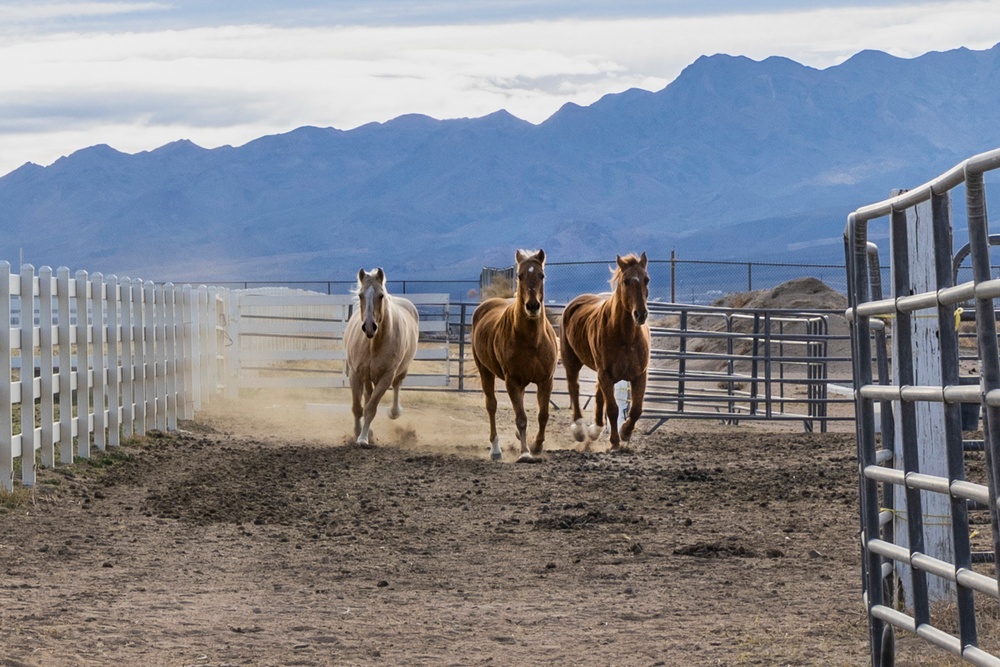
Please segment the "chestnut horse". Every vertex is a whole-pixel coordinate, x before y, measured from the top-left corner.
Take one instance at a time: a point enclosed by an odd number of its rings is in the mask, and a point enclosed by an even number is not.
[[[622,441],[628,442],[642,411],[650,354],[650,332],[646,324],[648,288],[647,258],[644,251],[639,258],[632,254],[625,257],[618,256],[611,280],[612,294],[585,294],[574,298],[563,311],[561,333],[561,355],[566,374],[573,415],[572,431],[576,440],[582,442],[588,437],[595,440],[602,431],[605,411],[610,429],[611,448],[616,449]],[[595,424],[585,430],[579,400],[579,373],[584,364],[597,372]],[[630,410],[619,435],[618,424],[619,409],[614,394],[614,384],[620,381],[628,381],[631,386]]]
[[[549,413],[549,403],[557,361],[557,339],[553,328],[546,317],[544,306],[544,250],[532,253],[518,249],[515,256],[517,267],[517,286],[515,299],[491,298],[481,302],[473,314],[472,335],[473,356],[480,376],[490,422],[491,459],[500,460],[502,456],[496,426],[496,412],[495,379],[503,379],[515,413],[515,422],[521,446],[519,461],[535,461],[542,450]],[[529,450],[526,438],[527,416],[523,405],[525,389],[531,382],[537,386],[538,432]]]
[[[352,409],[355,420],[355,433],[357,444],[365,447],[369,445],[370,428],[380,401],[389,387],[393,388],[393,404],[389,415],[393,420],[402,413],[398,391],[417,349],[419,326],[419,316],[413,303],[404,298],[390,295],[385,286],[385,275],[381,267],[369,272],[359,270],[356,290],[360,306],[352,314],[345,328],[344,337],[352,396]]]

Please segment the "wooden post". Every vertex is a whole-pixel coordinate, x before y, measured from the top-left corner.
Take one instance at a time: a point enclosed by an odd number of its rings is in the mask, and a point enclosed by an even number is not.
[[[911,313],[909,331],[912,348],[911,359],[900,358],[899,347],[902,331],[894,332],[892,350],[893,384],[942,385],[940,358],[942,353],[937,310]],[[928,201],[906,210],[906,242],[909,269],[904,290],[898,288],[903,277],[896,272],[907,268],[897,266],[897,252],[892,252],[893,298],[937,290],[932,204]],[[894,460],[897,468],[902,469],[904,437],[916,438],[919,472],[948,478],[944,408],[941,403],[915,402],[916,433],[904,434],[904,421],[897,412],[902,406],[896,403]],[[924,553],[949,563],[954,561],[949,497],[940,493],[920,492],[923,517]],[[897,484],[894,488],[895,517],[894,536],[896,544],[909,548],[910,543],[907,526],[906,490]],[[954,597],[954,588],[948,581],[934,576],[927,576],[928,596],[930,600],[946,600]],[[897,563],[897,570],[903,585],[906,607],[912,607],[911,572],[908,566]],[[904,365],[911,365],[912,382],[900,374]],[[893,249],[902,239],[890,238]],[[940,250],[951,253],[951,245]],[[893,191],[893,197],[903,191]]]

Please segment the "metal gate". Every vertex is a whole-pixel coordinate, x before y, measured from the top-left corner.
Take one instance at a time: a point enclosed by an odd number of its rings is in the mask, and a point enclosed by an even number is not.
[[[845,234],[855,393],[860,495],[863,597],[868,612],[872,665],[893,665],[895,654],[895,630],[910,632],[971,664],[1000,666],[1000,658],[980,648],[975,593],[999,600],[995,559],[998,546],[997,459],[1000,454],[1000,364],[994,299],[1000,297],[1000,280],[991,278],[989,233],[983,173],[1000,167],[1000,149],[969,158],[939,177],[915,189],[850,213]],[[973,281],[954,285],[951,192],[964,183]],[[868,221],[888,217],[891,231],[892,297],[881,298],[874,244],[869,241]],[[961,319],[975,319],[973,363],[963,364],[959,348]],[[963,425],[962,405],[983,406],[982,439],[972,423]],[[970,533],[970,514],[987,513],[988,536]],[[886,330],[891,334],[894,354],[890,364],[885,347]],[[970,474],[977,455],[985,472]],[[930,262],[920,268],[918,256],[928,250]],[[881,439],[876,434],[876,413],[881,417]],[[935,624],[931,617],[931,605],[939,601],[946,603],[935,607]],[[906,590],[900,598],[897,584]]]

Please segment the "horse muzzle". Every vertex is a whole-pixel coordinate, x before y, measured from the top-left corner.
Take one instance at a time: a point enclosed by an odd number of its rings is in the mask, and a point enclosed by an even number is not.
[[[633,317],[637,324],[641,325],[645,324],[648,316],[648,311],[644,309],[641,310],[637,309],[633,311]]]
[[[540,315],[541,311],[541,303],[538,301],[529,301],[525,303],[525,310],[528,317],[532,318],[536,318]]]
[[[366,322],[362,324],[362,329],[366,336],[370,339],[374,337],[377,331],[378,327],[377,323],[373,322],[370,323]]]

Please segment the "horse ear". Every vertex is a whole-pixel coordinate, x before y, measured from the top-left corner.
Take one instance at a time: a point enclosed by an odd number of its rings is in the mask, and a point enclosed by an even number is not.
[[[385,282],[385,274],[382,268],[378,267],[376,271],[375,275],[378,281],[384,286]]]
[[[640,257],[640,266],[644,268],[647,266],[647,256],[645,251],[643,251]]]
[[[624,261],[620,255],[616,255],[616,261],[617,265],[621,270],[625,270],[626,269],[626,265]]]
[[[544,264],[545,260],[545,253],[543,249],[539,249],[536,255],[538,261]]]
[[[518,249],[515,254],[515,259],[516,263],[520,264],[528,255],[522,250]]]
[[[359,283],[363,282],[363,281],[365,274],[365,270],[362,268],[359,270],[357,278]]]

